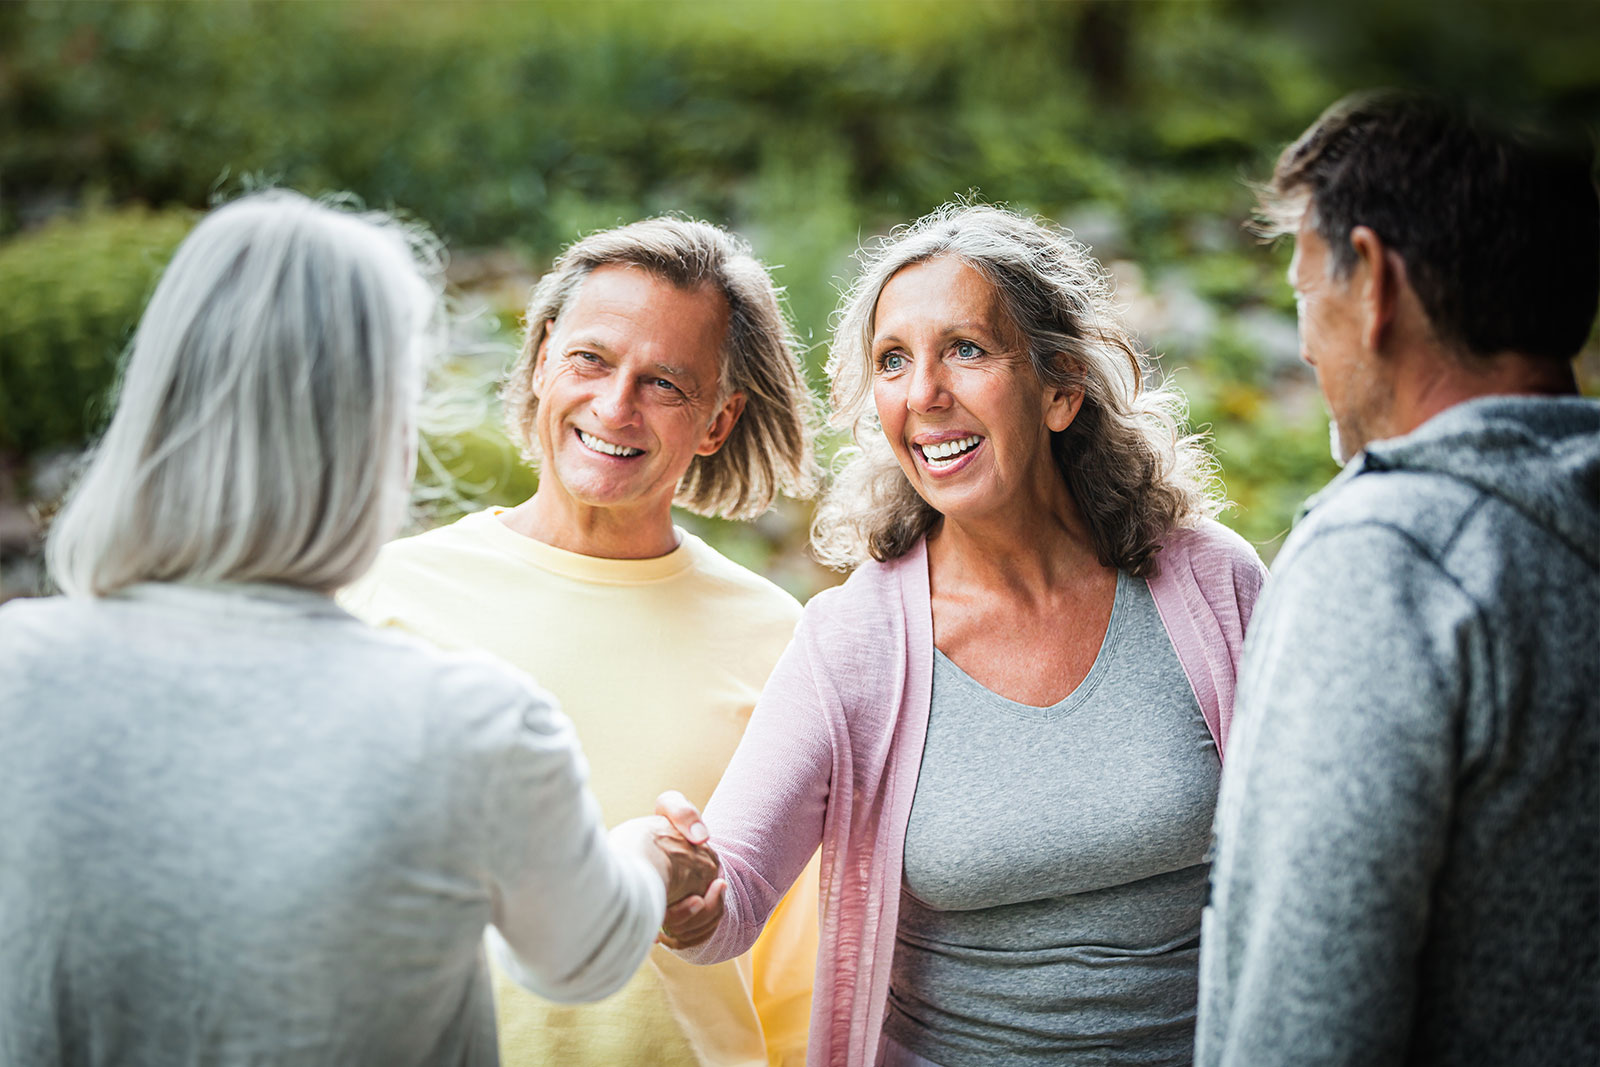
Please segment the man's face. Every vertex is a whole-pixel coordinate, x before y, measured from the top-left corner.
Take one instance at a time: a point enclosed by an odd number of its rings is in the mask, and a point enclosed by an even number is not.
[[[1364,343],[1356,274],[1339,280],[1331,275],[1329,246],[1309,221],[1310,211],[1296,233],[1295,251],[1289,268],[1289,281],[1295,292],[1302,358],[1314,370],[1331,415],[1330,434],[1332,455],[1342,466],[1372,440],[1384,435],[1391,390],[1382,375],[1382,365]]]
[[[722,296],[711,288],[682,289],[638,267],[611,265],[597,268],[582,281],[577,293],[547,333],[539,352],[532,387],[540,401],[535,428],[542,455],[541,481],[578,506],[611,510],[616,518],[666,521],[677,485],[696,456],[714,453],[728,436],[744,403],[740,395],[718,404],[722,348],[729,314]]]

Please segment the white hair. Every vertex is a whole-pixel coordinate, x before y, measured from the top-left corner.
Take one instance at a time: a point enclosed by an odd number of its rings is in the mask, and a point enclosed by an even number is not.
[[[159,283],[136,331],[111,424],[48,537],[47,562],[54,581],[68,595],[107,595],[138,581],[269,582],[331,592],[362,574],[404,518],[415,449],[415,418],[424,358],[433,348],[440,319],[439,246],[426,232],[379,213],[358,213],[341,200],[314,201],[288,190],[270,190],[240,199],[210,213],[182,243]]]

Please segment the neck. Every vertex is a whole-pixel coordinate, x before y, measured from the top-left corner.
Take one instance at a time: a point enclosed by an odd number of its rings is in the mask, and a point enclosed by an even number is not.
[[[1395,436],[1408,433],[1447,409],[1480,397],[1503,395],[1555,396],[1577,394],[1576,380],[1570,362],[1532,357],[1511,351],[1487,356],[1463,356],[1435,351],[1413,359],[1414,371],[1395,384]]]
[[[933,568],[949,578],[959,575],[962,584],[974,583],[993,589],[1009,588],[1022,593],[1057,588],[1067,577],[1104,569],[1094,548],[1088,525],[1063,484],[1051,507],[1008,509],[1004,514],[959,520],[946,517],[929,536],[929,553]]]
[[[550,487],[554,478],[544,480],[531,498],[501,515],[501,521],[512,531],[562,550],[592,557],[614,559],[648,559],[666,555],[677,549],[677,537],[671,521],[670,502],[659,508],[596,507],[585,505]]]

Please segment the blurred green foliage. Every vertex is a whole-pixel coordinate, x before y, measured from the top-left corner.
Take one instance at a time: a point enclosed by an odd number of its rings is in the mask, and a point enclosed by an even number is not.
[[[457,250],[512,249],[535,276],[564,244],[589,230],[663,211],[686,211],[744,232],[784,285],[818,386],[828,319],[859,243],[967,191],[1065,222],[1128,282],[1118,296],[1147,311],[1141,334],[1191,394],[1195,424],[1210,428],[1237,508],[1226,518],[1270,550],[1299,500],[1329,475],[1324,418],[1294,357],[1283,253],[1256,248],[1241,230],[1252,209],[1247,179],[1265,176],[1274,153],[1343,91],[1386,82],[1462,92],[1509,109],[1589,122],[1600,113],[1600,64],[1591,3],[1469,1],[1185,0],[975,3],[933,0],[838,3],[351,3],[23,3],[0,5],[0,241],[0,252],[34,240],[37,221],[90,198],[200,208],[260,177],[314,193],[349,189],[376,207],[399,205],[435,226]],[[438,500],[514,500],[532,485],[487,416],[477,436],[435,441]],[[22,304],[55,299],[25,264],[0,280],[0,314],[9,332]],[[78,368],[47,388],[101,386],[85,368],[108,351],[95,340],[56,360]],[[51,317],[90,317],[63,298]],[[24,441],[7,419],[0,449]],[[509,328],[516,308],[493,306]],[[773,536],[798,537],[798,519]]]
[[[0,245],[0,449],[29,454],[53,447],[80,446],[105,420],[119,356],[161,269],[193,223],[194,213],[183,209],[158,212],[137,206],[117,210],[93,209],[79,217],[58,219]]]

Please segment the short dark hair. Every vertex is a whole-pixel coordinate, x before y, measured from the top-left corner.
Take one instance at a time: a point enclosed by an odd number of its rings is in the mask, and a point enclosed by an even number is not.
[[[1449,101],[1416,93],[1383,90],[1351,95],[1337,102],[1279,156],[1271,181],[1260,190],[1266,234],[1292,233],[1308,207],[1317,233],[1327,242],[1334,276],[1346,277],[1357,261],[1349,237],[1354,226],[1368,226],[1404,260],[1410,281],[1441,343],[1481,357],[1504,351],[1563,360],[1572,358],[1586,341],[1600,301],[1600,203],[1593,176],[1592,148],[1587,141],[1560,139],[1549,131],[1513,130]]]

